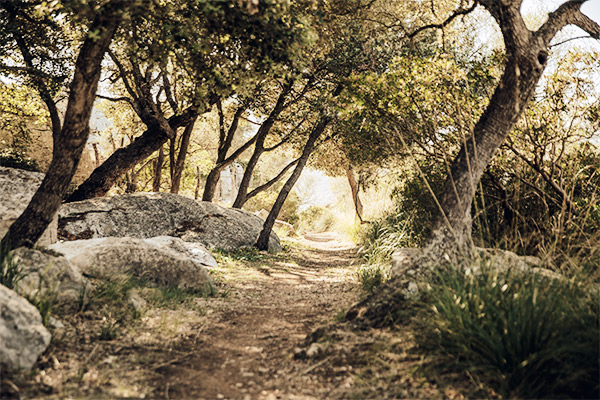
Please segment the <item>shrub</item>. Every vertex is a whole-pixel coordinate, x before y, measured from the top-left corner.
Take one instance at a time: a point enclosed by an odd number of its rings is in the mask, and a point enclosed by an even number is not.
[[[552,280],[532,274],[499,273],[484,267],[480,274],[474,275],[451,269],[443,269],[437,275],[427,296],[428,313],[424,329],[427,334],[420,337],[422,346],[441,356],[439,366],[464,369],[488,384],[503,396],[526,398],[555,397],[572,397],[597,398],[599,387],[599,318],[600,302],[597,289],[570,281],[557,279]]]

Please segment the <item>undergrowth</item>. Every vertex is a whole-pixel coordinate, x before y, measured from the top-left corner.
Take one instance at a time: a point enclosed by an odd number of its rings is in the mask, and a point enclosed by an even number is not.
[[[502,273],[484,268],[478,275],[468,274],[455,269],[447,268],[439,271],[427,296],[427,311],[421,320],[424,334],[417,337],[422,347],[436,356],[436,369],[444,371],[465,370],[477,380],[486,384],[503,397],[518,398],[597,398],[599,393],[599,344],[600,338],[599,321],[600,299],[597,286],[592,287],[564,279],[549,279],[533,274]]]
[[[10,289],[14,289],[19,281],[23,279],[25,275],[22,269],[14,260],[10,252],[10,248],[7,246],[0,246],[0,284],[1,284]]]

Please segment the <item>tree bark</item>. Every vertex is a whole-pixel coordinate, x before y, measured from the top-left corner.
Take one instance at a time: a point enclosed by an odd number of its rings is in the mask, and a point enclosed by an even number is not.
[[[195,117],[185,128],[182,134],[181,142],[179,148],[179,152],[176,160],[175,165],[171,187],[171,192],[176,194],[179,192],[181,179],[189,146],[191,136],[197,117]]]
[[[301,156],[294,170],[282,188],[266,219],[255,245],[259,250],[267,251],[270,237],[274,224],[291,190],[299,178],[309,158],[315,147],[316,141],[323,133],[330,122],[331,118],[327,116],[321,116],[320,120],[311,132],[305,145]]]
[[[161,146],[159,150],[159,154],[155,161],[154,167],[154,171],[153,183],[152,188],[153,192],[160,192],[160,188],[162,175],[162,167],[164,163],[164,159],[165,159],[163,146]]]
[[[104,196],[123,174],[161,148],[170,138],[169,133],[164,130],[159,124],[154,124],[147,129],[144,133],[127,146],[117,150],[99,167],[94,170],[88,179],[81,184],[66,200],[66,202],[80,201],[91,198]],[[176,130],[179,127],[187,125],[190,121],[198,115],[197,107],[192,106],[182,114],[167,119],[172,130]]]
[[[351,190],[353,201],[355,208],[355,212],[361,224],[364,222],[363,217],[363,205],[360,199],[359,194],[359,187],[357,183],[355,178],[353,169],[350,166],[346,168],[346,173],[347,177]]]
[[[70,87],[69,97],[63,126],[59,135],[53,135],[53,157],[44,179],[26,209],[12,225],[2,240],[0,247],[12,249],[22,246],[32,247],[41,236],[52,220],[60,205],[75,172],[89,134],[89,121],[101,71],[101,63],[118,26],[122,19],[123,9],[126,5],[126,1],[111,1],[99,10],[87,32],[99,32],[98,36],[86,38],[79,52],[75,65],[74,75]]]
[[[550,14],[548,21],[536,32],[532,32],[527,29],[520,13],[520,1],[500,2],[493,0],[481,0],[480,3],[494,16],[502,31],[506,49],[506,61],[503,75],[485,111],[478,121],[470,138],[465,138],[461,149],[451,166],[440,199],[441,210],[435,222],[433,233],[428,244],[430,248],[437,248],[452,259],[465,253],[470,254],[473,246],[471,235],[471,204],[482,175],[497,149],[504,141],[518,120],[531,98],[547,62],[550,40],[566,23],[574,23],[587,30],[597,39],[600,35],[600,27],[580,12],[579,8],[584,1],[569,1]]]

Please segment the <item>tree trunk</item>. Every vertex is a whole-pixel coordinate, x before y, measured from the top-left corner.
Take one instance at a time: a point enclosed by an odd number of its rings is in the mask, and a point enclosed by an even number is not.
[[[211,202],[213,201],[215,196],[218,182],[220,177],[220,173],[224,166],[220,167],[216,165],[210,172],[207,177],[203,194],[202,201],[206,201]]]
[[[304,148],[301,156],[293,172],[284,185],[270,211],[257,240],[255,246],[260,250],[267,251],[272,229],[284,203],[291,190],[299,178],[310,156],[314,149],[317,140],[325,130],[332,118],[322,116],[320,120],[311,133]]]
[[[243,207],[243,206],[248,200],[262,192],[268,189],[273,185],[283,178],[286,172],[297,164],[300,160],[299,158],[287,164],[279,173],[279,174],[269,181],[255,188],[246,195],[244,201],[239,208]]]
[[[99,167],[94,170],[88,179],[81,184],[65,201],[70,202],[79,201],[91,198],[104,196],[123,174],[161,148],[170,138],[169,134],[158,124],[154,124],[145,131],[145,132],[126,147],[117,150]],[[171,117],[168,121],[173,131],[179,127],[187,124],[193,118],[199,114],[195,107],[187,110],[181,115]]]
[[[258,163],[260,157],[264,152],[264,142],[266,134],[258,139],[253,153],[244,171],[244,174],[240,183],[240,186],[232,207],[233,208],[241,209],[243,205],[247,200],[247,195],[252,176],[254,172],[255,168]]]
[[[360,199],[359,194],[359,187],[357,183],[355,178],[353,169],[350,167],[346,168],[346,172],[348,180],[351,190],[353,201],[355,208],[355,212],[361,224],[363,223],[363,205]]]
[[[22,246],[32,247],[41,236],[52,220],[60,205],[75,172],[89,134],[89,121],[101,72],[101,63],[118,25],[122,18],[123,7],[127,5],[125,1],[112,1],[100,9],[89,28],[88,32],[98,32],[99,36],[87,37],[80,50],[76,63],[63,125],[60,135],[53,136],[53,157],[44,179],[26,209],[11,226],[0,244],[1,248],[13,249]]]
[[[293,86],[293,81],[288,81],[281,92],[273,109],[267,118],[260,127],[258,132],[254,151],[244,172],[237,195],[232,207],[235,208],[241,208],[247,199],[247,195],[252,176],[260,157],[265,151],[264,145],[266,138],[275,122],[285,107],[285,101]]]
[[[160,146],[159,153],[154,165],[154,172],[153,183],[152,188],[153,192],[160,192],[160,187],[162,175],[162,167],[164,163],[165,156],[163,146]]]
[[[502,31],[506,49],[506,62],[502,78],[485,111],[475,126],[472,137],[465,139],[458,155],[450,166],[450,171],[443,188],[440,201],[441,210],[435,222],[434,229],[428,244],[430,248],[438,249],[452,260],[456,260],[462,254],[470,255],[473,247],[471,235],[471,204],[482,175],[497,149],[504,141],[527,106],[546,65],[550,41],[561,28],[570,23],[574,23],[585,29],[596,38],[600,37],[600,27],[579,11],[582,1],[573,1],[565,3],[552,13],[542,27],[536,32],[529,31],[523,21],[520,11],[520,2],[500,2],[493,0],[482,0],[481,4],[489,11],[496,20]]]
[[[200,167],[198,166],[196,166],[196,175],[197,175],[196,179],[197,179],[194,198],[196,201],[199,197],[199,192],[201,184],[201,178]]]
[[[187,155],[190,140],[197,117],[196,117],[186,126],[182,135],[179,151],[175,165],[171,187],[171,192],[176,194],[179,192],[181,179],[185,164],[185,160]]]

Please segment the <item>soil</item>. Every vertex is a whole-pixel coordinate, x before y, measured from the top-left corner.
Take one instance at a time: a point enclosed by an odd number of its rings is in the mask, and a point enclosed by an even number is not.
[[[166,306],[143,301],[146,305],[140,316],[132,320],[112,321],[112,314],[92,310],[58,317],[66,326],[54,330],[52,344],[40,359],[35,370],[2,377],[2,396],[29,398],[118,398],[211,399],[230,398],[241,399],[384,398],[461,398],[458,392],[446,386],[443,391],[419,371],[424,359],[415,350],[412,329],[402,325],[393,330],[353,329],[342,322],[345,311],[363,295],[355,276],[357,264],[356,249],[333,234],[313,234],[290,242],[284,254],[263,256],[259,253],[217,254],[219,268],[211,271],[220,289],[215,297],[198,297]],[[330,326],[315,344],[305,339],[321,326]]]

